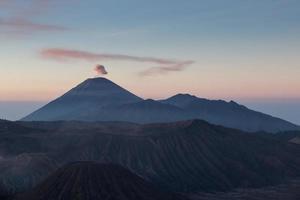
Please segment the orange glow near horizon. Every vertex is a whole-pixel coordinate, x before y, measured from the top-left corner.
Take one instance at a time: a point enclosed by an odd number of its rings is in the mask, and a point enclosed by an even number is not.
[[[161,99],[170,97],[179,93],[188,93],[202,98],[215,99],[235,100],[242,99],[300,99],[300,94],[294,90],[300,88],[296,85],[292,86],[288,84],[279,83],[277,84],[262,84],[258,82],[255,84],[247,83],[235,85],[235,82],[224,84],[221,82],[215,82],[203,79],[198,81],[192,79],[179,83],[175,77],[165,80],[163,77],[159,78],[151,78],[144,80],[138,80],[141,78],[132,78],[131,81],[125,80],[118,80],[119,77],[112,78],[106,77],[122,87],[139,96],[145,99],[151,98],[154,99]],[[70,80],[54,82],[48,81],[37,81],[37,83],[29,82],[18,83],[12,84],[9,88],[4,86],[0,86],[0,101],[50,101],[62,95],[69,90],[86,79],[82,79],[80,80]],[[271,89],[276,87],[276,90]],[[137,81],[140,84],[136,84]]]

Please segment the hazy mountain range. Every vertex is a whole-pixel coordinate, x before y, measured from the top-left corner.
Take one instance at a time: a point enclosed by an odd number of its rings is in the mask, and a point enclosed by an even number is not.
[[[124,121],[138,123],[173,122],[175,121],[195,119],[202,119],[214,124],[239,129],[246,131],[253,132],[260,131],[275,132],[291,130],[300,130],[299,126],[284,120],[251,110],[233,101],[228,102],[221,100],[210,100],[187,94],[179,94],[164,100],[157,101],[149,99],[145,100],[135,95],[107,79],[103,78],[88,79],[69,91],[67,93],[22,119],[25,121],[48,121],[67,120],[90,121]]]

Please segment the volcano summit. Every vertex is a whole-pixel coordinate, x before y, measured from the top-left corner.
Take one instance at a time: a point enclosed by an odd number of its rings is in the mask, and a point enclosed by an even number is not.
[[[137,96],[109,80],[105,78],[92,78],[86,80],[60,97],[22,119],[24,121],[56,121],[60,120],[67,121],[73,120],[84,121],[124,121],[138,123],[146,123],[169,122],[194,119],[201,119],[217,125],[221,125],[246,131],[253,132],[260,131],[275,132],[291,130],[299,130],[299,126],[293,124],[284,120],[251,110],[244,106],[232,101],[228,102],[221,100],[210,100],[187,94],[178,94],[167,99],[158,101],[152,100],[145,100]]]

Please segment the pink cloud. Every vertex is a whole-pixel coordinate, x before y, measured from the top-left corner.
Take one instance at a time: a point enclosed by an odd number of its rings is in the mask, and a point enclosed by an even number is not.
[[[54,48],[49,49],[45,49],[41,50],[40,55],[44,58],[51,59],[59,61],[76,60],[94,61],[109,60],[128,61],[139,62],[150,63],[160,65],[157,67],[153,67],[145,70],[140,73],[141,76],[147,76],[157,74],[165,74],[169,72],[174,72],[183,70],[190,65],[195,62],[190,60],[188,61],[181,61],[172,59],[168,59],[152,57],[144,57],[118,54],[94,53],[90,52],[66,49]]]
[[[141,76],[148,76],[158,74],[165,74],[169,72],[183,71],[186,68],[196,62],[193,61],[182,61],[175,64],[172,64],[167,66],[163,66],[153,67],[148,69],[141,72],[140,73]]]

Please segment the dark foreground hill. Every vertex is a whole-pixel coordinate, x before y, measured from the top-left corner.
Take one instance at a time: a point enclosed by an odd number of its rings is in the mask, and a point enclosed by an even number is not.
[[[203,193],[193,194],[189,196],[190,200],[299,200],[300,198],[300,181],[298,180],[294,180],[296,181],[291,181],[287,183],[275,186],[256,189],[241,189],[235,190],[231,192],[225,193]]]
[[[0,132],[0,151],[3,158],[0,161],[0,183],[5,191],[10,192],[24,191],[42,181],[58,167],[74,161],[96,161],[104,163],[115,163],[125,167],[131,171],[149,181],[159,188],[175,192],[198,192],[229,191],[236,188],[257,188],[281,183],[300,176],[300,146],[285,139],[280,140],[278,136],[271,134],[251,134],[236,130],[213,125],[199,120],[192,120],[173,123],[140,125],[129,123],[106,122],[20,122],[16,125],[24,127],[24,131],[16,130]]]
[[[19,195],[14,199],[19,200],[94,200],[101,200],[105,199],[112,200],[175,200],[186,199],[174,194],[160,191],[148,182],[126,169],[118,165],[112,164],[102,164],[94,162],[75,162],[62,167],[33,189],[23,194]]]
[[[88,79],[58,98],[22,119],[25,121],[55,121],[59,120],[98,121],[124,121],[138,123],[148,123],[171,122],[183,120],[198,119],[206,120],[211,123],[228,127],[240,129],[245,131],[254,132],[259,131],[276,132],[290,130],[300,130],[299,126],[293,124],[284,120],[277,118],[258,112],[249,109],[232,101],[228,102],[220,100],[209,100],[186,94],[179,94],[165,100],[158,101],[152,100],[144,100],[119,86],[111,81],[104,78],[95,78],[93,79]]]

